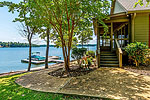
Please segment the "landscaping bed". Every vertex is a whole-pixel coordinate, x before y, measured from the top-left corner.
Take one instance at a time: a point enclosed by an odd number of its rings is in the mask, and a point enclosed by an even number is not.
[[[97,69],[96,67],[88,68],[90,69],[78,67],[75,68],[73,67],[69,69],[71,69],[67,74],[63,68],[58,69],[53,71],[49,73],[48,74],[52,76],[63,78],[72,77],[82,76],[87,74]]]

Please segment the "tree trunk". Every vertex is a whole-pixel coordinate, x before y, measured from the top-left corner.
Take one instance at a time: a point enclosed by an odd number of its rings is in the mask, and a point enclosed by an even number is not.
[[[90,50],[89,45],[89,43],[87,41],[88,51]]]
[[[65,63],[65,68],[66,72],[70,72],[70,63],[69,65],[70,61],[68,58],[67,61]]]
[[[69,72],[70,70],[68,61],[69,62],[70,62],[70,58],[69,60],[67,55],[65,55],[65,51],[66,52],[64,48],[65,48],[62,42],[62,48],[64,60],[64,64],[66,72]]]
[[[31,41],[29,41],[29,62],[28,67],[28,71],[30,71],[31,67],[31,54],[32,50],[30,49],[32,49],[31,45]]]
[[[83,47],[83,41],[84,43],[83,36],[83,32],[82,35],[82,49]]]
[[[45,65],[45,69],[49,68],[48,67],[48,61],[49,49],[49,28],[47,28],[47,34],[46,32],[47,37],[47,41],[46,54]]]

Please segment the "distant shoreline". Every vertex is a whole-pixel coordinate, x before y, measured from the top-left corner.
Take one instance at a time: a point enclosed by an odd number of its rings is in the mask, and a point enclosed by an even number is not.
[[[30,46],[18,46],[10,47],[12,46],[8,47],[4,47],[0,46],[0,48],[25,48]],[[36,46],[31,46],[34,47],[46,47],[46,45],[38,45]],[[96,44],[90,44],[88,45],[82,45],[85,46],[96,46]],[[55,45],[48,45],[51,47],[55,47]],[[79,45],[76,46],[81,47],[83,46],[79,44]]]

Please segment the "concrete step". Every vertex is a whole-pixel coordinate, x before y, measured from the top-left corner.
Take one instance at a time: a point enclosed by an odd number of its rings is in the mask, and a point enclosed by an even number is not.
[[[100,64],[101,67],[119,67],[119,64]]]
[[[119,64],[119,61],[100,61],[101,64]]]

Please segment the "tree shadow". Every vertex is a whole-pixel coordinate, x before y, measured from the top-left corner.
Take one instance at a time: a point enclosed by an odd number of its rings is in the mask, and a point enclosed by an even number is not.
[[[150,77],[148,77],[132,73],[128,72],[129,71],[122,70],[115,68],[100,68],[100,69],[88,74],[85,76],[81,76],[76,78],[72,80],[71,81],[68,85],[64,87],[64,90],[68,90],[77,91],[80,93],[87,93],[93,95],[98,95],[106,97],[122,99],[136,99],[134,98],[141,100],[150,99]]]

